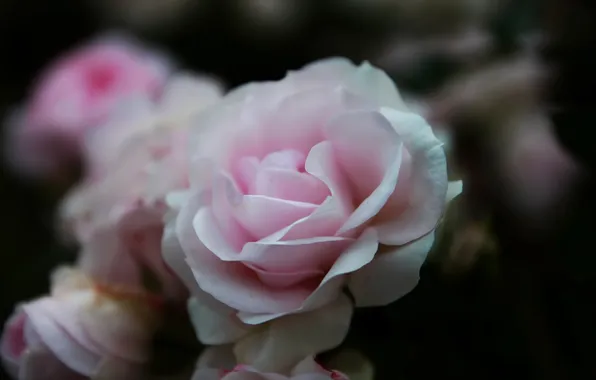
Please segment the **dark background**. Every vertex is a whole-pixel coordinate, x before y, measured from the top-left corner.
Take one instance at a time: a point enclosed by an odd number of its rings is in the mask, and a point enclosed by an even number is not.
[[[415,291],[390,308],[358,311],[347,344],[363,350],[377,366],[377,379],[500,379],[514,377],[529,379],[596,379],[596,325],[593,244],[595,210],[593,184],[589,177],[575,207],[553,235],[530,244],[507,224],[507,213],[486,197],[478,196],[483,207],[490,210],[492,225],[490,232],[498,242],[498,254],[482,259],[468,272],[454,276],[444,275],[439,264],[431,263],[424,268],[420,285]],[[289,69],[295,69],[315,59],[333,55],[346,55],[356,60],[375,58],[368,55],[387,35],[386,27],[373,22],[367,25],[337,16],[332,6],[315,6],[310,20],[299,33],[279,41],[256,42],[244,37],[226,16],[225,5],[215,5],[207,17],[189,17],[171,34],[136,34],[175,56],[183,66],[201,72],[213,73],[233,86],[249,81],[280,78]],[[548,104],[559,106],[552,116],[567,147],[593,169],[594,146],[589,137],[596,118],[591,94],[594,90],[593,37],[594,12],[589,2],[554,2],[533,8],[522,0],[507,8],[491,27],[499,39],[504,56],[511,50],[515,34],[537,22],[554,37],[564,36],[545,51],[544,56],[558,71],[547,93]],[[1,220],[0,320],[6,320],[17,302],[38,296],[48,290],[48,273],[56,264],[73,259],[75,254],[62,248],[54,236],[54,207],[65,189],[22,180],[3,166],[0,186]],[[95,35],[104,26],[83,1],[55,0],[51,1],[7,0],[0,5],[0,43],[3,53],[0,63],[0,106],[3,114],[13,105],[23,100],[38,71],[57,55]],[[402,79],[406,87],[428,92],[439,86],[450,73],[448,65],[430,62],[415,75]],[[582,27],[581,32],[567,33]],[[585,23],[576,25],[580,17]]]

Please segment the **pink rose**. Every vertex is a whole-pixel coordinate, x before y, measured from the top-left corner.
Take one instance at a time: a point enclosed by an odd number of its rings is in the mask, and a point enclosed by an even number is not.
[[[84,136],[89,130],[104,122],[114,107],[127,98],[139,94],[150,96],[158,95],[168,75],[169,67],[164,58],[144,50],[130,40],[110,36],[98,40],[64,55],[42,72],[27,104],[12,120],[12,159],[23,170],[40,174],[57,170],[64,164],[78,155]]]
[[[183,75],[173,78],[167,86],[163,97],[156,103],[149,103],[145,98],[139,98],[124,112],[117,112],[108,123],[98,128],[88,139],[85,150],[89,165],[89,176],[66,197],[62,209],[62,217],[68,229],[83,246],[81,261],[84,269],[94,276],[108,282],[138,288],[143,282],[143,270],[147,269],[160,280],[163,292],[170,296],[187,294],[177,279],[166,266],[161,255],[161,242],[163,230],[163,217],[166,210],[164,199],[167,192],[188,185],[185,155],[187,140],[187,128],[189,121],[211,103],[219,99],[221,92],[220,86],[209,80]],[[113,255],[113,260],[105,260],[106,255]]]
[[[199,368],[195,373],[192,380],[348,380],[347,376],[337,371],[331,371],[327,370],[318,364],[311,357],[303,360],[287,374],[269,373],[263,373],[249,366],[239,365],[230,370],[223,370],[203,368]]]
[[[199,289],[234,310],[239,320],[247,324],[258,324],[289,314],[317,309],[338,299],[344,287],[350,290],[357,306],[379,306],[389,304],[411,291],[418,282],[420,269],[433,243],[435,228],[445,208],[448,185],[445,153],[441,143],[423,118],[407,109],[392,81],[381,71],[366,63],[358,67],[344,59],[329,59],[309,65],[278,82],[248,84],[227,95],[220,103],[201,114],[194,130],[190,156],[190,188],[186,193],[169,196],[170,207],[180,212],[169,222],[168,231],[175,231],[177,245],[166,240],[164,255],[169,264],[187,280],[189,273],[182,268],[188,263]]]
[[[61,380],[80,379],[96,376],[113,379],[134,379],[148,358],[151,339],[157,323],[151,300],[140,295],[120,293],[117,289],[101,288],[80,272],[69,268],[60,268],[54,275],[51,295],[21,305],[15,314],[6,324],[2,338],[1,353],[6,369],[17,379]]]

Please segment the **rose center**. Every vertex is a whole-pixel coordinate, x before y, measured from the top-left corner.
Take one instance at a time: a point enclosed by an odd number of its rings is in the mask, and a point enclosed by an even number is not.
[[[294,150],[279,150],[266,155],[262,159],[252,156],[240,158],[236,171],[236,180],[242,192],[246,195],[262,196],[296,202],[315,204],[321,204],[330,194],[329,190],[325,184],[305,170],[306,156],[301,152]]]
[[[295,150],[280,150],[267,155],[261,160],[253,156],[241,158],[239,165],[239,179],[246,194],[260,194],[259,188],[263,187],[263,181],[267,181],[272,174],[276,173],[285,172],[304,173],[304,167],[306,159],[305,155]]]

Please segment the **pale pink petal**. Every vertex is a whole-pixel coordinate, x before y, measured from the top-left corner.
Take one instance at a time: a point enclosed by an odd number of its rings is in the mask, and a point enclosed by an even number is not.
[[[165,262],[168,266],[181,280],[189,290],[192,295],[200,291],[193,274],[189,266],[186,261],[186,257],[184,252],[176,235],[175,220],[173,222],[167,223],[164,230],[164,234],[161,245],[162,249],[162,256]]]
[[[88,376],[91,375],[99,363],[100,356],[85,348],[80,344],[73,340],[71,336],[50,317],[39,311],[35,304],[28,304],[23,306],[23,310],[27,315],[33,327],[42,340],[61,362],[74,371]]]
[[[233,212],[240,225],[251,234],[254,240],[259,240],[268,236],[301,219],[306,217],[314,212],[317,206],[313,204],[287,200],[260,195],[245,195],[239,204],[233,206]]]
[[[277,313],[297,309],[309,293],[309,288],[297,288],[283,291],[279,291],[270,288],[261,283],[254,272],[241,263],[229,262],[223,262],[201,243],[196,234],[192,221],[196,213],[203,204],[200,193],[196,198],[191,198],[188,205],[181,210],[177,220],[177,235],[186,254],[196,280],[200,288],[222,302],[238,310],[244,310],[251,312]]]
[[[93,295],[89,292],[80,292],[80,294],[71,296],[64,296],[60,300],[56,297],[50,297],[39,300],[29,306],[29,312],[41,313],[50,318],[61,328],[66,332],[71,339],[93,353],[100,355],[102,351],[100,346],[89,337],[79,319],[82,309],[88,305],[92,300]]]
[[[239,362],[248,364],[264,372],[278,372],[289,371],[294,365],[305,357],[314,355],[336,347],[343,341],[349,329],[353,307],[347,296],[341,294],[337,299],[325,307],[311,312],[286,316],[272,321],[262,329],[257,329],[237,343],[234,350]]]
[[[310,87],[329,86],[335,87],[343,83],[345,79],[350,77],[355,68],[354,64],[348,59],[341,57],[331,57],[314,62],[306,65],[297,71],[288,71],[286,80],[291,83],[294,91]]]
[[[330,194],[328,188],[318,179],[310,174],[289,170],[269,168],[264,170],[259,171],[256,176],[254,194],[285,200],[301,202],[318,205],[322,203]]]
[[[418,283],[420,270],[434,242],[434,231],[419,239],[402,247],[387,247],[376,255],[374,260],[359,270],[351,274],[348,281],[348,286],[356,302],[356,307],[385,306],[397,300],[412,291]]]
[[[394,191],[399,173],[402,160],[402,145],[399,137],[386,119],[379,112],[365,111],[347,113],[334,119],[326,128],[326,136],[333,146],[334,153],[347,179],[359,206],[340,229],[338,233],[341,234],[359,227],[377,214],[383,207]]]
[[[329,189],[331,195],[310,215],[289,225],[277,234],[273,235],[265,240],[270,241],[282,240],[287,241],[305,239],[316,237],[323,237],[334,236],[353,210],[351,199],[352,195],[340,171],[336,164],[332,146],[330,142],[322,142],[312,148],[306,160],[305,168],[308,173],[321,180]]]
[[[287,288],[293,286],[297,286],[304,282],[314,283],[314,282],[323,278],[325,274],[324,270],[318,269],[303,269],[285,272],[281,271],[268,271],[245,262],[245,265],[252,269],[263,283],[274,288]]]
[[[401,202],[396,202],[390,198],[388,202],[389,206],[396,203],[400,212],[397,216],[391,207],[386,207],[375,220],[375,227],[378,231],[381,244],[400,245],[419,238],[435,228],[444,210],[448,185],[446,165],[446,157],[442,144],[434,135],[430,127],[419,115],[383,108],[382,113],[391,123],[404,142],[405,147],[411,156],[412,169],[409,178],[403,179],[408,181],[409,206],[404,211]],[[397,187],[401,186],[402,176],[398,180]],[[403,194],[395,193],[395,197],[403,197]]]
[[[344,83],[348,90],[365,98],[369,101],[379,106],[389,107],[398,110],[405,111],[407,108],[392,79],[383,71],[371,65],[367,62],[365,62],[352,72],[352,76]]]
[[[236,341],[248,333],[249,328],[238,320],[233,309],[216,310],[199,298],[191,297],[188,302],[188,309],[191,321],[194,327],[198,338],[201,343],[209,345],[220,345]]]
[[[242,157],[253,156],[261,159],[270,153],[282,150],[294,150],[306,155],[312,147],[323,140],[323,128],[327,121],[337,113],[347,108],[349,102],[355,102],[352,95],[347,93],[342,88],[332,88],[311,90],[290,94],[276,107],[271,110],[271,114],[266,116],[264,120],[259,120],[257,129],[252,128],[243,130],[234,138],[232,162],[236,162]]]
[[[356,241],[343,251],[317,287],[295,312],[302,312],[310,310],[314,310],[334,301],[339,295],[347,280],[346,275],[356,271],[360,269],[373,260],[378,248],[378,238],[375,229],[367,229]],[[289,312],[274,314],[254,313],[243,311],[239,311],[238,316],[244,323],[256,325],[266,322],[287,314]]]
[[[192,223],[197,239],[209,250],[212,255],[220,260],[228,262],[240,261],[256,265],[260,268],[266,270],[289,272],[299,271],[306,265],[313,269],[325,270],[331,266],[340,253],[352,240],[339,237],[326,237],[274,242],[256,242],[246,243],[240,252],[234,250],[214,222],[214,216],[210,208],[201,208],[195,216]]]

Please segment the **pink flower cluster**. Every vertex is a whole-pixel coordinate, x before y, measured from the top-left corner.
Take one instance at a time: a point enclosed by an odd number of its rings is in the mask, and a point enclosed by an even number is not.
[[[407,294],[418,284],[420,269],[434,242],[435,230],[449,201],[462,187],[448,183],[445,148],[423,117],[411,110],[403,101],[395,85],[385,73],[367,63],[357,66],[345,59],[335,58],[312,63],[276,82],[251,83],[225,94],[212,78],[174,72],[162,83],[158,95],[136,83],[144,71],[133,67],[134,75],[119,84],[84,88],[85,96],[69,92],[73,83],[60,80],[51,91],[68,99],[63,103],[76,109],[62,112],[52,104],[46,114],[33,110],[28,120],[45,120],[48,134],[68,130],[86,162],[84,179],[68,194],[60,210],[63,230],[81,247],[76,268],[62,269],[53,281],[51,295],[22,305],[4,331],[3,356],[15,375],[26,380],[42,360],[50,360],[58,367],[85,378],[108,374],[110,379],[127,379],[147,361],[148,342],[159,320],[162,301],[185,301],[199,340],[229,358],[232,366],[197,365],[196,379],[322,380],[347,378],[339,372],[323,370],[312,358],[341,344],[348,332],[354,307],[386,306]],[[83,51],[61,75],[79,80],[89,54],[103,56],[92,48]],[[130,96],[119,98],[126,87]],[[129,51],[121,58],[128,63]]]

